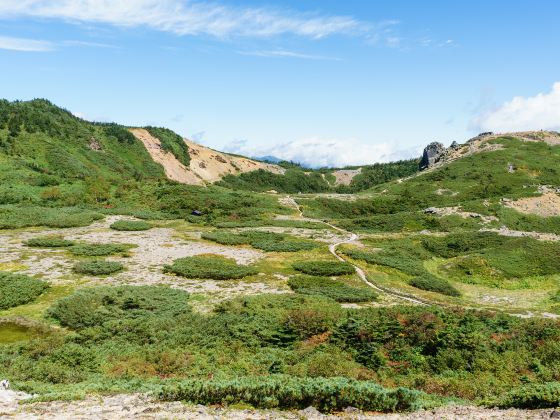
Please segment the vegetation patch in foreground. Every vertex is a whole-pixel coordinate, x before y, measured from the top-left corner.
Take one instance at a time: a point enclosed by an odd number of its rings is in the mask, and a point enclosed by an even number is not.
[[[48,289],[49,285],[44,281],[24,275],[5,272],[0,272],[0,310],[4,310],[34,301],[39,296]]]
[[[373,301],[377,299],[377,293],[370,289],[353,287],[346,284],[340,280],[334,280],[327,277],[319,277],[301,275],[291,278],[288,282],[289,286],[297,293],[303,294],[324,296],[332,299],[338,302],[345,303],[356,303]]]
[[[59,248],[72,246],[74,243],[73,241],[67,240],[62,237],[58,236],[46,236],[40,237],[32,238],[26,241],[25,240],[25,245],[30,247],[47,248]]]
[[[406,411],[420,408],[422,393],[405,388],[387,389],[371,381],[358,381],[345,378],[296,378],[283,375],[266,377],[245,377],[228,380],[188,380],[173,386],[165,387],[159,394],[160,398],[169,401],[186,401],[197,404],[224,404],[247,403],[258,408],[300,409],[312,406],[323,412],[339,411],[349,407],[355,407],[362,410],[383,412]]]
[[[119,231],[143,231],[148,230],[151,228],[150,224],[144,221],[119,220],[110,225],[111,229]]]
[[[49,316],[55,319],[63,326],[78,330],[99,325],[108,324],[114,321],[123,321],[127,319],[144,319],[148,317],[173,317],[190,311],[187,301],[190,295],[186,292],[162,286],[119,286],[117,287],[98,287],[83,289],[70,296],[60,299],[48,312]]]
[[[94,260],[92,261],[85,261],[77,263],[73,269],[76,273],[98,276],[96,275],[108,275],[123,270],[124,266],[119,262],[100,260]]]
[[[293,264],[292,267],[296,270],[310,275],[319,276],[334,276],[354,274],[355,270],[353,266],[347,262],[335,261],[301,261]]]
[[[217,255],[200,255],[198,256],[188,257],[175,260],[172,265],[166,265],[163,272],[176,274],[188,278],[211,279],[219,280],[238,279],[259,273],[254,267],[250,266],[238,265],[235,260]]]

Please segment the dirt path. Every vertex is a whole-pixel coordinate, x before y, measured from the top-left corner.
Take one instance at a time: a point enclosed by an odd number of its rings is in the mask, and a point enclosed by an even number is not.
[[[353,266],[359,278],[366,284],[378,292],[381,293],[387,294],[395,298],[419,305],[427,305],[427,302],[398,293],[385,288],[380,287],[369,281],[363,269],[357,266],[346,259],[337,252],[337,248],[341,245],[346,244],[353,243],[358,239],[358,235],[354,233],[341,228],[319,219],[309,218],[304,217],[303,212],[297,202],[292,197],[287,196],[283,202],[297,210],[300,218],[310,221],[323,224],[331,228],[348,236],[348,238],[342,241],[329,245],[329,252],[340,261],[349,263]]]

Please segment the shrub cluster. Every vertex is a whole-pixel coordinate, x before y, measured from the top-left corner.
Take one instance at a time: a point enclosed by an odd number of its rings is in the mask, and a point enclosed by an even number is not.
[[[555,408],[560,405],[560,382],[553,382],[542,384],[532,384],[519,387],[512,390],[504,395],[496,401],[492,401],[490,405],[502,408],[508,408],[512,407],[526,409],[536,409]]]
[[[352,287],[339,280],[333,280],[327,277],[321,277],[307,276],[299,275],[291,278],[288,282],[289,286],[297,293],[311,295],[318,295],[327,297],[342,303],[352,303],[367,302],[376,300],[378,295],[371,289]]]
[[[250,266],[239,265],[232,259],[216,255],[199,255],[197,256],[182,258],[175,260],[172,265],[166,265],[163,272],[172,273],[188,278],[209,279],[221,280],[238,279],[259,273],[254,267]]]
[[[48,289],[49,285],[45,282],[38,279],[23,275],[6,272],[0,272],[0,311],[31,302]]]
[[[58,236],[42,236],[44,237],[39,237],[28,239],[30,240],[25,241],[25,245],[30,247],[49,248],[56,248],[69,247],[75,244],[73,241],[67,240],[62,237]]]
[[[118,254],[124,254],[130,249],[131,245],[121,244],[116,244],[90,243],[92,244],[85,243],[77,244],[73,246],[69,249],[72,254],[78,256],[87,256],[96,257],[113,255]]]
[[[61,325],[78,330],[115,321],[121,321],[127,319],[140,319],[144,317],[172,317],[191,311],[187,302],[189,296],[187,292],[162,286],[119,286],[117,287],[98,287],[82,289],[70,296],[61,299],[49,309],[48,315],[60,322]]]
[[[50,208],[31,206],[24,207],[12,205],[0,206],[0,229],[15,229],[36,226],[43,226],[55,228],[64,228],[88,226],[94,221],[102,219],[103,215],[99,213],[76,208]]]
[[[119,231],[142,231],[149,230],[151,227],[150,223],[143,221],[119,220],[110,225],[110,228]]]
[[[124,269],[124,267],[121,263],[112,261],[98,260],[91,261],[85,261],[76,263],[73,268],[74,272],[81,274],[94,275],[94,276],[103,275],[107,275],[118,272]]]
[[[416,277],[410,280],[410,285],[419,289],[435,292],[450,296],[457,297],[461,296],[461,293],[447,281],[434,276],[428,273],[421,276]]]
[[[314,276],[334,276],[354,274],[355,270],[353,266],[347,262],[335,261],[326,261],[302,261],[292,264],[292,267],[296,270]]]
[[[243,377],[231,380],[187,380],[175,385],[163,388],[159,395],[161,399],[169,401],[186,401],[197,404],[224,404],[247,403],[259,408],[301,409],[312,406],[323,412],[340,411],[348,407],[355,407],[363,410],[384,412],[405,411],[420,408],[421,393],[406,388],[386,389],[371,381],[357,381],[344,378],[297,378],[281,375],[265,377]]]
[[[225,245],[250,245],[255,248],[270,252],[295,252],[317,248],[320,245],[310,240],[295,238],[289,235],[269,232],[255,231],[247,231],[238,233],[214,231],[202,234],[202,238],[216,242]]]

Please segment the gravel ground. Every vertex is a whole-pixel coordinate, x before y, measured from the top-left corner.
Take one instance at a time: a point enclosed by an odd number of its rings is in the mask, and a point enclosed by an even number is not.
[[[10,391],[0,391],[0,419],[52,419],[59,420],[74,419],[78,420],[87,419],[111,420],[122,419],[230,419],[234,420],[269,419],[357,419],[389,420],[442,419],[454,420],[477,419],[493,419],[497,420],[516,419],[550,419],[553,409],[531,411],[511,409],[507,410],[499,410],[468,406],[449,406],[433,410],[399,414],[384,414],[366,413],[350,408],[336,415],[323,415],[311,407],[304,410],[294,411],[261,410],[245,409],[228,409],[198,405],[186,405],[179,402],[159,402],[148,396],[140,394],[122,394],[107,396],[90,396],[80,401],[60,401],[25,404],[18,404],[18,401],[26,398],[26,394]]]

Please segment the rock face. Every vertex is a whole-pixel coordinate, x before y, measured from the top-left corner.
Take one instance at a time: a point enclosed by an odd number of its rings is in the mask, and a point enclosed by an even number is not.
[[[441,160],[441,158],[445,155],[446,151],[445,146],[441,143],[437,142],[433,142],[428,145],[424,150],[421,162],[420,163],[420,169],[423,170],[428,168],[432,166],[436,163]]]

